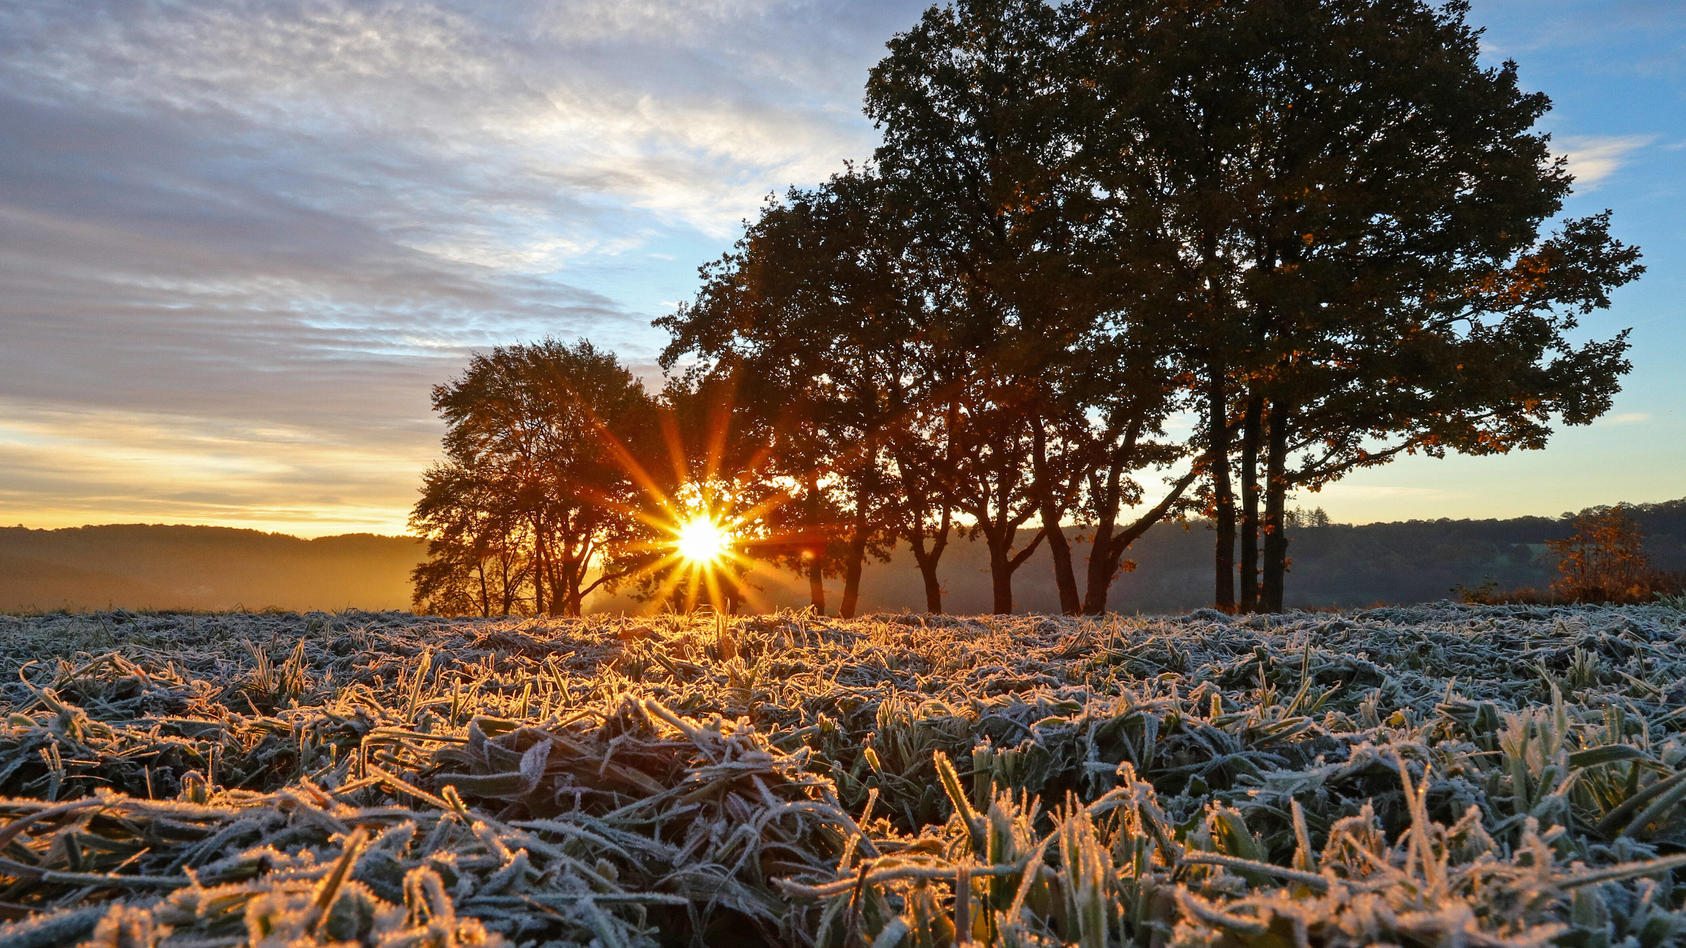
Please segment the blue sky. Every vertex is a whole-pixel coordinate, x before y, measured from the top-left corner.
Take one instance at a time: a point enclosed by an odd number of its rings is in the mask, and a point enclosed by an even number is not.
[[[1547,450],[1484,458],[1410,459],[1356,474],[1300,503],[1324,506],[1335,519],[1354,521],[1555,514],[1618,501],[1651,502],[1686,497],[1686,368],[1686,202],[1686,9],[1676,0],[1474,0],[1469,20],[1486,28],[1484,51],[1494,62],[1515,59],[1524,87],[1548,93],[1554,106],[1542,123],[1578,174],[1577,190],[1565,208],[1574,217],[1612,208],[1616,235],[1643,248],[1647,274],[1615,294],[1612,308],[1584,322],[1583,336],[1605,338],[1631,326],[1632,369],[1611,413],[1590,427],[1560,429]]]
[[[696,266],[724,251],[767,192],[813,182],[871,151],[876,136],[858,110],[865,73],[890,35],[914,22],[925,4],[905,2],[567,0],[549,3],[12,1],[0,6],[0,463],[0,521],[39,527],[129,521],[234,524],[313,535],[354,530],[398,532],[441,430],[427,409],[428,388],[458,370],[471,349],[544,336],[587,336],[647,373],[663,339],[648,323],[696,290]],[[1472,10],[1494,59],[1516,58],[1525,84],[1549,92],[1557,105],[1546,124],[1582,179],[1570,213],[1614,209],[1617,235],[1643,246],[1650,272],[1584,328],[1594,337],[1632,326],[1634,371],[1608,420],[1560,433],[1549,450],[1497,458],[1400,461],[1301,499],[1347,521],[1553,513],[1616,500],[1653,501],[1686,495],[1686,380],[1676,363],[1686,344],[1686,206],[1677,175],[1686,151],[1686,18],[1675,1],[1478,0]]]

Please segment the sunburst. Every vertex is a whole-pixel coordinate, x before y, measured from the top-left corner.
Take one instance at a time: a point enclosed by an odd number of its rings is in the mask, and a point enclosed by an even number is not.
[[[693,564],[708,565],[716,564],[731,554],[734,536],[729,528],[719,523],[708,512],[693,516],[678,525],[674,539],[674,549],[683,558]]]
[[[805,536],[769,528],[769,515],[792,499],[790,493],[778,487],[745,490],[770,459],[772,444],[762,445],[732,465],[731,475],[721,471],[732,407],[732,385],[712,407],[702,425],[702,452],[688,451],[674,412],[662,412],[658,421],[673,469],[672,479],[657,478],[642,461],[603,424],[597,428],[606,445],[644,495],[642,502],[615,501],[612,506],[644,523],[647,537],[628,547],[642,556],[643,562],[624,571],[623,580],[641,584],[652,580],[644,595],[654,608],[676,608],[689,611],[701,606],[731,610],[742,604],[757,612],[770,608],[754,583],[745,581],[747,574],[802,543]]]

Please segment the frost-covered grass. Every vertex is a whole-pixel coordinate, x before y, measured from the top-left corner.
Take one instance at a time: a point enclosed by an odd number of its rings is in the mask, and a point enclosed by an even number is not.
[[[1616,608],[1434,606],[1235,620],[1210,612],[1169,619],[711,617],[468,622],[379,614],[0,616],[0,919],[0,945],[393,945],[565,944],[1080,945],[1509,944],[1666,945],[1686,943],[1686,613],[1670,605]]]

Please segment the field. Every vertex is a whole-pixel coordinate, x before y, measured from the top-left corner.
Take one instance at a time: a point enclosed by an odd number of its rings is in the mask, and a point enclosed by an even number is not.
[[[1171,619],[882,617],[848,622],[806,615],[549,621],[448,621],[397,614],[0,616],[0,946],[383,945],[387,946],[720,944],[934,946],[968,940],[1001,945],[1675,945],[1686,943],[1686,612],[1671,607],[1466,607],[1444,605],[1233,620],[1209,611]]]

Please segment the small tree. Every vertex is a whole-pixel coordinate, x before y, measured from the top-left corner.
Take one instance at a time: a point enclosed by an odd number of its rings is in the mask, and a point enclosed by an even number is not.
[[[1640,602],[1650,599],[1657,577],[1642,547],[1643,536],[1639,526],[1632,518],[1625,503],[1610,507],[1598,507],[1584,511],[1574,522],[1575,533],[1569,537],[1548,542],[1548,546],[1560,557],[1558,567],[1561,576],[1552,588],[1560,595],[1576,602]]]
[[[501,347],[474,357],[462,376],[433,389],[433,405],[448,425],[443,444],[448,461],[429,471],[411,523],[430,543],[430,562],[416,572],[418,604],[486,613],[507,612],[520,600],[530,601],[533,614],[580,615],[583,598],[600,587],[609,587],[649,557],[648,525],[636,512],[645,495],[630,459],[638,446],[650,440],[654,425],[653,404],[638,381],[611,356],[582,341],[572,346],[550,339],[540,343]]]
[[[477,614],[481,616],[506,615],[521,610],[530,567],[526,554],[526,522],[501,485],[485,471],[476,471],[457,463],[434,464],[424,475],[421,497],[411,512],[410,525],[415,534],[427,538],[427,560],[412,570],[413,602],[418,612],[450,615]]]

